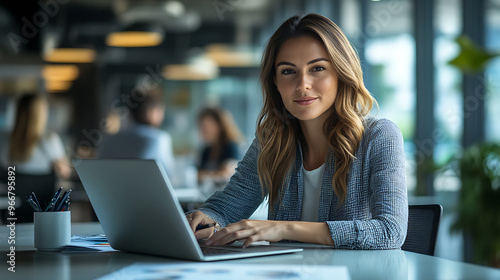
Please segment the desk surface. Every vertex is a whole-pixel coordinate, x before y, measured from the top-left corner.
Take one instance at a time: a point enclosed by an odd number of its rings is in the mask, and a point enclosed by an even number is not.
[[[310,248],[298,253],[283,255],[224,261],[228,265],[232,263],[271,264],[290,264],[295,266],[306,265],[327,265],[346,266],[352,279],[476,279],[500,279],[500,269],[495,269],[464,263],[398,250],[372,251],[350,250],[315,249]],[[75,253],[37,252],[33,246],[33,224],[17,224],[16,229],[16,273],[7,271],[8,266],[6,252],[8,248],[7,239],[10,230],[4,225],[0,227],[0,279],[93,279],[107,274],[137,262],[151,262],[160,263],[170,262],[185,263],[185,261],[153,256],[121,252],[99,253]],[[72,234],[80,234],[87,235],[102,233],[102,229],[98,223],[78,223],[72,225]]]

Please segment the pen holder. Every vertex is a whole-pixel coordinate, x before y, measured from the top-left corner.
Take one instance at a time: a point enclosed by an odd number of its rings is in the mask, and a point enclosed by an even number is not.
[[[59,251],[62,246],[69,245],[71,241],[71,211],[60,211],[58,212],[34,212],[34,247],[41,251]]]

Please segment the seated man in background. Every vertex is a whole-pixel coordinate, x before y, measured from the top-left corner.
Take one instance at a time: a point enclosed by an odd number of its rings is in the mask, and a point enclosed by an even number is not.
[[[165,131],[159,129],[163,121],[165,109],[162,100],[161,95],[153,92],[147,92],[143,98],[136,98],[129,108],[130,114],[132,121],[130,125],[117,133],[104,138],[102,145],[98,149],[98,157],[105,159],[117,159],[121,158],[134,159],[155,159],[162,164],[169,176],[173,173],[173,158],[172,143],[170,135]]]

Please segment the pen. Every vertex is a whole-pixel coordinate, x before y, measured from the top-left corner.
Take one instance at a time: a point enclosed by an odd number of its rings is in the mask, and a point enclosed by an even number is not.
[[[69,204],[70,198],[69,200],[69,196],[64,202],[62,202],[56,207],[54,211],[63,211],[62,209]]]
[[[54,209],[54,211],[59,211],[64,204],[69,201],[69,196],[72,191],[71,189],[67,191],[66,191],[62,197],[61,201]]]
[[[55,205],[55,204],[59,197],[61,192],[62,192],[63,187],[60,187],[60,188],[54,195],[49,204],[45,210],[45,212],[47,212],[51,210],[52,210]]]
[[[40,212],[36,205],[31,196],[30,197],[26,196],[25,195],[25,199],[28,203],[33,209],[34,211],[39,212]]]
[[[24,198],[26,200],[33,210],[35,210],[35,212],[38,212],[38,207],[37,209],[36,205],[33,205],[33,197],[32,199],[30,194],[30,196],[25,195]]]
[[[69,211],[69,207],[70,203],[69,200],[66,204],[65,202],[65,206],[64,204],[61,210],[62,211]]]
[[[30,199],[35,206],[38,210],[39,212],[43,212],[42,208],[41,207],[38,202],[33,199],[36,199],[32,196],[30,196]]]
[[[212,227],[216,226],[216,223],[211,223],[202,225],[201,224],[196,227],[196,231]]]
[[[33,196],[32,197],[30,194],[29,199],[35,208],[35,210],[36,208],[38,212],[42,212],[43,211],[41,207],[38,205],[39,204],[35,202]]]
[[[42,208],[38,201],[36,196],[34,192],[32,192],[32,195],[31,195],[34,201],[40,210],[40,212],[42,212]]]

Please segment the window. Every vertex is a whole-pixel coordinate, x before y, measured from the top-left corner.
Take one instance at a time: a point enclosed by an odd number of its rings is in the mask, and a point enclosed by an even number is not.
[[[486,116],[485,121],[486,129],[486,141],[491,141],[500,142],[500,117],[498,113],[498,108],[500,108],[500,57],[496,56],[488,65],[485,72],[486,96]],[[486,24],[485,37],[486,49],[498,53],[500,52],[500,0],[488,0],[486,3]]]
[[[414,85],[415,61],[415,45],[412,26],[412,8],[411,1],[390,1],[368,2],[366,21],[364,29],[366,39],[364,53],[365,59],[362,63],[366,86],[379,103],[379,110],[374,109],[373,114],[378,118],[386,118],[396,123],[403,133],[407,163],[407,182],[409,190],[413,190],[416,184],[415,177],[416,166],[414,159],[414,151],[413,138],[415,127],[415,89]]]
[[[444,164],[461,150],[461,140],[463,129],[463,99],[461,82],[462,78],[462,72],[447,63],[458,54],[460,50],[455,40],[462,33],[461,4],[461,0],[439,0],[435,2],[434,27],[435,32],[434,43],[435,87],[435,110],[436,130],[433,134],[435,146],[434,153],[434,160],[437,165]],[[450,171],[443,173],[438,172],[434,184],[435,191],[454,190],[460,189],[460,180]]]

